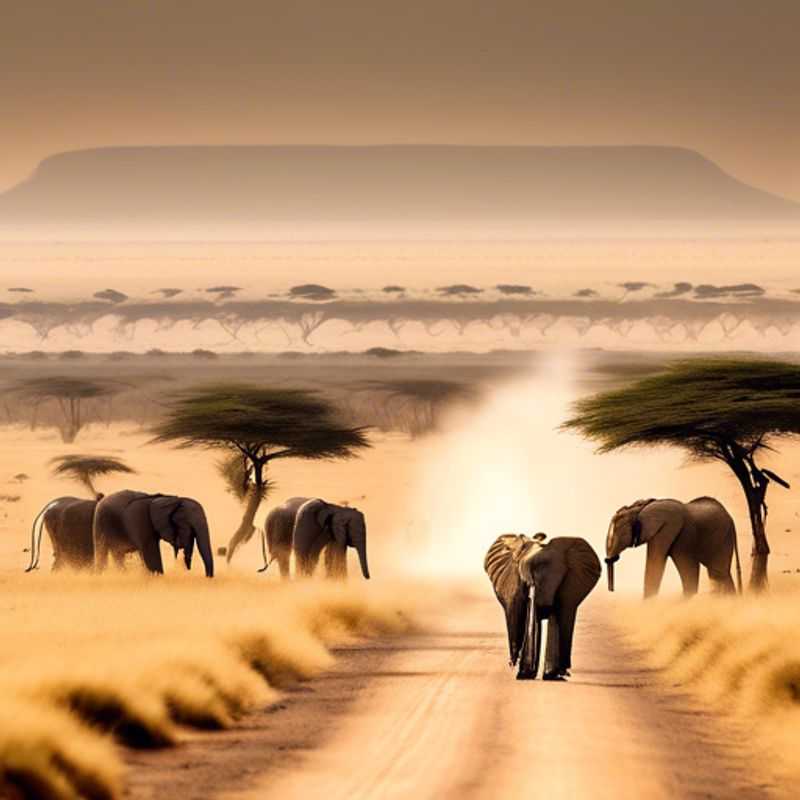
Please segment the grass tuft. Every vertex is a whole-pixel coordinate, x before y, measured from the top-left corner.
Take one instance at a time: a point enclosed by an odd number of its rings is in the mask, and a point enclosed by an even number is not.
[[[661,670],[668,683],[686,689],[702,701],[721,711],[748,733],[747,739],[769,764],[792,780],[800,780],[800,754],[796,746],[800,738],[800,643],[796,612],[800,599],[797,589],[777,589],[768,594],[727,597],[702,594],[688,601],[656,599],[632,608],[625,616],[628,637],[643,649],[650,664]]]
[[[6,601],[0,611],[4,640],[0,663],[0,796],[28,800],[115,800],[120,797],[122,764],[116,744],[134,748],[165,748],[179,741],[181,727],[214,730],[230,727],[247,711],[277,701],[279,688],[313,678],[333,662],[328,648],[358,636],[403,632],[411,623],[395,598],[409,595],[355,582],[345,585],[314,581],[287,584],[242,577],[222,577],[209,582],[179,571],[159,578],[131,573],[104,576],[52,574],[0,577],[0,588]]]

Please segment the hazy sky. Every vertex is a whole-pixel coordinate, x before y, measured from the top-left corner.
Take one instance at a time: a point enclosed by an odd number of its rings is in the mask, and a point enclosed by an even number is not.
[[[25,176],[42,157],[60,150],[120,144],[453,142],[460,143],[599,144],[628,143],[681,145],[698,149],[741,179],[800,201],[800,0],[423,0],[0,0],[0,189]]]

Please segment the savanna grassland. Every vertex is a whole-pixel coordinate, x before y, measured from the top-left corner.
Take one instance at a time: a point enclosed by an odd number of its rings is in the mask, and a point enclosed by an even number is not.
[[[0,362],[2,385],[0,470],[0,753],[6,793],[15,798],[117,798],[126,790],[126,754],[133,750],[181,747],[190,731],[235,728],[249,711],[275,703],[287,686],[314,678],[332,665],[331,648],[360,637],[404,635],[426,624],[431,605],[458,622],[465,612],[448,587],[469,582],[482,597],[490,591],[480,568],[487,543],[501,530],[546,530],[552,535],[583,535],[601,552],[608,521],[615,508],[640,496],[717,495],[735,516],[746,573],[750,540],[744,503],[732,478],[714,464],[686,464],[679,453],[656,449],[598,457],[582,439],[557,431],[574,397],[650,373],[671,356],[587,351],[554,363],[541,353],[259,355],[151,354],[7,357]],[[45,542],[41,570],[26,575],[31,520],[46,501],[59,495],[86,493],[78,484],[52,477],[49,461],[58,455],[100,453],[122,458],[137,474],[98,478],[97,488],[106,493],[127,487],[196,497],[206,507],[214,548],[227,543],[243,511],[218,474],[216,453],[152,445],[149,431],[172,394],[193,385],[234,380],[320,391],[354,424],[370,426],[371,447],[358,458],[342,462],[282,460],[270,467],[271,489],[255,521],[261,527],[268,508],[287,497],[310,494],[357,506],[367,514],[372,579],[368,584],[353,572],[346,586],[317,581],[281,584],[272,570],[257,577],[262,551],[255,536],[228,566],[217,557],[217,577],[208,582],[196,567],[191,575],[164,550],[167,575],[156,578],[141,573],[132,559],[126,574],[89,575],[49,574],[50,546]],[[632,599],[641,592],[642,552],[626,553],[616,572],[621,596],[606,597],[600,585],[588,605],[618,628],[661,677],[665,690],[688,691],[694,704],[750,731],[752,752],[775,768],[786,786],[799,775],[793,744],[800,732],[796,607],[800,601],[800,503],[793,492],[772,488],[770,497],[771,593],[720,599],[706,593],[687,603],[668,597],[644,605]],[[111,386],[113,392],[83,401],[77,427],[68,403],[49,395],[27,400],[19,389],[28,379],[64,376]],[[800,479],[800,449],[790,442],[769,460],[794,487]]]
[[[800,639],[798,635],[798,611],[800,600],[797,569],[774,577],[768,594],[731,598],[703,595],[690,602],[664,598],[630,607],[622,622],[628,637],[642,652],[647,663],[658,670],[664,685],[670,690],[688,691],[701,707],[722,713],[732,723],[735,734],[756,758],[780,775],[784,786],[795,786],[800,776],[800,760],[796,746],[800,735]]]
[[[120,795],[122,783],[122,755],[113,742],[137,749],[167,748],[180,742],[182,728],[212,730],[230,727],[250,709],[276,701],[280,688],[313,677],[331,664],[330,646],[356,636],[397,633],[410,629],[409,602],[399,603],[383,586],[372,590],[323,583],[264,586],[251,577],[223,577],[211,583],[190,575],[172,574],[161,579],[143,575],[107,576],[54,576],[46,573],[32,576],[6,575],[0,580],[5,601],[2,613],[3,647],[0,665],[3,702],[0,742],[4,796],[18,790],[24,798],[111,798]]]

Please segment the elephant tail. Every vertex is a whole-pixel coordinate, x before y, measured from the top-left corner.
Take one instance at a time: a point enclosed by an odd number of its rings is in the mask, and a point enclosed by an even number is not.
[[[270,558],[268,554],[267,545],[267,538],[266,525],[260,532],[261,536],[262,554],[264,565],[257,571],[260,573],[266,572],[268,568],[271,564],[275,557]]]
[[[32,525],[31,538],[31,562],[25,570],[26,574],[38,568],[41,551],[41,541],[44,525],[44,517],[47,512],[59,502],[56,500],[47,503],[35,517]],[[37,522],[39,525],[38,538],[36,532]]]
[[[738,539],[735,524],[732,524],[732,530],[735,560],[737,584],[737,591],[740,596],[743,592],[742,574],[740,558],[738,546]]]

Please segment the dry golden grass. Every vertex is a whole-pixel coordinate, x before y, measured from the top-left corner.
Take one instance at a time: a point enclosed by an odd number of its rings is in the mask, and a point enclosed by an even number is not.
[[[690,601],[658,599],[631,608],[627,616],[627,631],[634,642],[645,650],[649,663],[663,671],[669,682],[685,688],[701,700],[726,713],[742,728],[748,745],[764,758],[769,765],[789,779],[800,779],[800,757],[797,746],[800,736],[800,637],[798,633],[798,613],[800,594],[797,589],[779,588],[768,594],[737,597],[699,595]]]
[[[209,581],[186,574],[176,573],[161,577],[133,574],[103,576],[22,575],[1,578],[3,647],[0,658],[0,795],[62,800],[79,797],[116,798],[120,793],[121,762],[115,741],[131,747],[148,748],[168,746],[178,741],[180,726],[213,729],[228,727],[249,708],[275,700],[279,687],[311,678],[332,663],[328,646],[361,635],[400,632],[410,627],[405,593],[362,583],[336,584],[319,581],[285,584],[240,577],[223,577]]]

